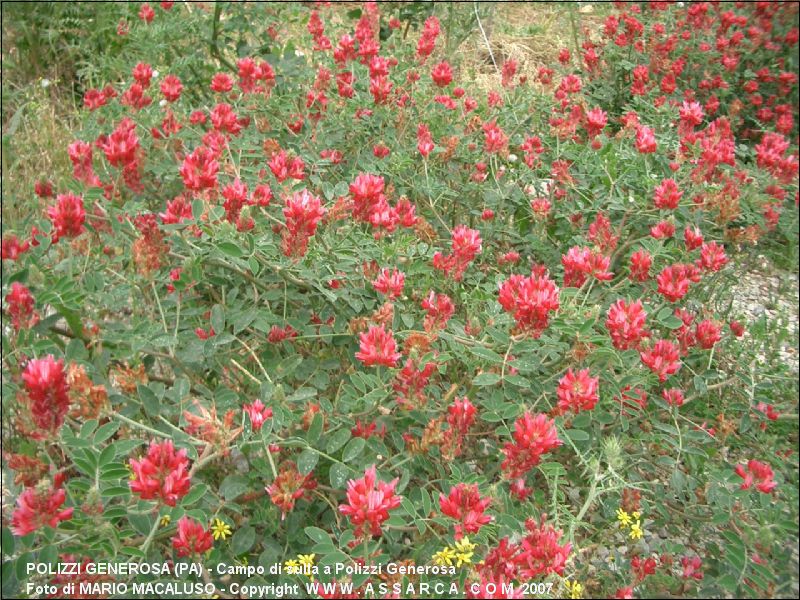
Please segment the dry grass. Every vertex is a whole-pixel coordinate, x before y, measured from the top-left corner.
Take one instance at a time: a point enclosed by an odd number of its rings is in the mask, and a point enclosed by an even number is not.
[[[583,39],[583,30],[597,31],[607,9],[604,5],[585,4],[576,10],[568,3],[548,2],[515,2],[494,5],[495,9],[490,18],[483,21],[497,68],[494,64],[485,40],[478,28],[462,43],[457,52],[461,63],[462,73],[480,89],[486,91],[500,88],[501,78],[498,70],[506,60],[513,59],[518,63],[518,74],[527,76],[529,82],[534,82],[538,69],[543,66],[552,67],[557,64],[559,49],[568,48],[575,56],[575,47],[570,16],[572,11],[579,40]]]
[[[74,140],[73,127],[77,117],[77,110],[70,98],[54,84],[44,88],[40,82],[29,84],[18,93],[16,108],[3,126],[2,176],[3,180],[2,208],[3,230],[19,227],[34,213],[38,214],[42,208],[41,201],[34,193],[34,184],[41,179],[47,179],[53,182],[55,190],[63,190],[66,183],[72,179],[72,169],[67,153],[67,146]]]

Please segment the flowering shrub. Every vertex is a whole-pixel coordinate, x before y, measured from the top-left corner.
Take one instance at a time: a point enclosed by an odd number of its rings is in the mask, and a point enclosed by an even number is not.
[[[4,363],[4,461],[15,487],[3,532],[4,578],[15,595],[55,578],[28,570],[29,563],[188,560],[264,567],[234,581],[264,584],[337,582],[366,597],[422,595],[418,583],[455,582],[470,597],[520,596],[526,583],[554,583],[552,595],[777,594],[787,564],[786,538],[797,539],[797,464],[779,416],[798,407],[763,403],[746,317],[715,308],[735,275],[731,263],[739,244],[766,237],[797,207],[797,7],[790,3],[649,3],[616,7],[601,29],[532,79],[519,75],[513,59],[498,65],[499,85],[485,94],[442,51],[443,24],[434,15],[412,30],[388,6],[369,3],[347,16],[336,7],[237,7],[229,26],[252,32],[232,51],[216,36],[227,27],[221,11],[164,2],[139,6],[117,29],[130,48],[129,64],[84,94],[84,122],[67,149],[74,180],[36,185],[43,210],[3,231]],[[152,40],[184,24],[189,35],[213,24],[209,74]],[[391,562],[441,566],[447,573],[376,578],[354,567]],[[275,9],[308,23],[301,40],[284,38]],[[592,548],[609,548],[607,568],[596,569]],[[115,581],[149,581],[134,572]],[[203,580],[229,584],[214,570]]]

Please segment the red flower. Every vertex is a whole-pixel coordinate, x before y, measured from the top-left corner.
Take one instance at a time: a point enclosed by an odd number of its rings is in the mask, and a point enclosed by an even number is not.
[[[175,506],[178,500],[188,493],[190,486],[190,479],[188,474],[189,464],[185,449],[176,451],[170,439],[160,443],[154,441],[150,444],[147,454],[139,460],[131,459],[129,463],[135,477],[129,482],[131,491],[138,494],[142,500],[148,500],[157,499],[169,506]]]
[[[652,265],[652,257],[646,250],[639,250],[631,255],[630,261],[629,276],[633,281],[643,282],[649,280],[650,276],[649,271]]]
[[[467,228],[465,225],[459,225],[452,231],[451,254],[445,256],[440,252],[434,253],[433,262],[434,268],[440,270],[457,281],[461,280],[466,269],[469,265],[482,250],[482,242],[480,234],[477,230]]]
[[[32,418],[37,427],[49,433],[56,433],[62,425],[70,405],[69,390],[63,365],[63,358],[56,361],[51,354],[41,359],[32,359],[26,364],[22,377],[28,396]]]
[[[549,313],[557,311],[559,307],[559,290],[554,281],[545,274],[534,273],[529,277],[524,277],[520,275],[513,275],[500,286],[498,301],[506,312],[512,313],[518,327],[523,330],[531,333],[534,338],[538,338],[549,323]]]
[[[455,539],[459,540],[463,537],[465,532],[471,534],[478,533],[481,527],[491,522],[492,517],[483,513],[491,503],[491,498],[481,498],[477,484],[470,484],[460,483],[451,488],[448,497],[441,492],[439,498],[441,512],[459,522],[455,524]]]
[[[201,554],[211,549],[213,545],[213,537],[211,531],[206,529],[197,521],[187,516],[183,516],[178,522],[176,535],[172,537],[172,544],[179,557],[183,557],[195,554]]]
[[[681,299],[688,293],[690,280],[696,273],[693,266],[679,263],[665,267],[657,277],[658,287],[658,293],[662,294],[668,301],[675,302]]]
[[[690,251],[700,247],[703,245],[704,241],[702,233],[699,228],[686,225],[684,232],[684,237],[686,249]]]
[[[151,23],[155,15],[155,12],[151,6],[147,3],[142,5],[142,6],[138,14],[139,18],[147,23]]]
[[[647,314],[643,308],[641,300],[634,301],[629,304],[624,300],[620,299],[610,306],[607,315],[606,325],[613,344],[618,350],[625,350],[638,347],[641,340],[649,334],[645,329]]]
[[[398,392],[397,403],[406,408],[412,408],[418,405],[424,404],[426,401],[424,390],[428,383],[431,376],[436,368],[436,364],[432,362],[427,362],[423,369],[419,369],[413,359],[408,358],[402,369],[397,374],[393,386],[394,391]]]
[[[160,90],[168,102],[173,102],[179,99],[183,88],[181,81],[176,75],[168,74],[162,81],[160,85]]]
[[[309,240],[315,233],[318,224],[324,216],[326,212],[319,197],[312,195],[308,190],[304,189],[287,198],[283,212],[286,222],[285,228],[283,232],[283,251],[286,256],[303,256],[307,249]]]
[[[673,406],[679,407],[683,405],[685,400],[684,396],[683,391],[677,388],[670,388],[662,391],[662,398],[666,401],[668,405]]]
[[[71,194],[59,194],[57,197],[57,205],[48,208],[48,215],[52,222],[54,227],[53,238],[54,243],[62,237],[75,237],[79,235],[84,231],[85,211],[82,197]]]
[[[217,174],[219,170],[216,153],[206,146],[200,146],[184,159],[180,169],[180,173],[187,189],[194,191],[199,191],[209,188],[215,188],[217,185]]]
[[[647,576],[655,574],[657,564],[655,559],[651,557],[643,560],[639,556],[635,556],[631,560],[630,566],[637,581],[643,581]]]
[[[545,515],[542,515],[541,522],[536,522],[533,518],[526,520],[527,536],[519,543],[519,552],[513,561],[518,567],[521,580],[532,579],[553,574],[562,575],[571,551],[571,544],[567,543],[563,545],[559,545],[563,533],[554,529],[552,525],[545,525]]]
[[[667,340],[662,339],[655,342],[654,346],[650,349],[641,351],[640,355],[642,362],[656,374],[658,375],[659,381],[664,382],[668,375],[673,374],[679,370],[681,366],[679,351],[675,344]]]
[[[9,260],[16,261],[18,257],[29,249],[30,245],[29,241],[20,242],[17,236],[13,234],[10,234],[2,238],[2,260]]]
[[[695,334],[696,339],[701,348],[706,349],[711,349],[721,338],[721,329],[718,324],[711,320],[705,320],[697,324]]]
[[[671,179],[665,179],[655,188],[654,197],[654,203],[657,208],[664,209],[676,209],[683,194],[678,188],[677,183]]]
[[[273,412],[271,408],[265,406],[260,399],[256,399],[253,403],[243,405],[244,412],[247,413],[250,419],[253,432],[254,431],[259,431],[262,427],[265,421],[273,416]]]
[[[453,76],[451,67],[447,61],[442,61],[433,68],[431,74],[431,78],[438,87],[445,87],[451,83]]]
[[[36,312],[34,298],[27,287],[16,281],[11,284],[11,289],[5,299],[8,305],[7,311],[11,318],[11,323],[15,330],[27,329],[36,325],[39,320],[39,316]]]
[[[589,137],[593,138],[600,134],[607,124],[607,113],[600,108],[595,108],[586,112],[586,116],[584,126]]]
[[[599,377],[591,377],[588,369],[580,370],[576,375],[570,368],[560,380],[557,388],[558,408],[563,412],[571,410],[576,413],[585,410],[590,410],[594,408],[599,398],[598,393],[598,387]]]
[[[737,337],[742,337],[745,332],[745,328],[743,324],[735,320],[730,322],[729,326],[732,333]]]
[[[450,297],[445,294],[440,294],[430,291],[427,297],[422,301],[421,305],[427,312],[424,322],[424,329],[428,332],[444,329],[455,311],[455,307]]]
[[[266,488],[271,500],[277,507],[281,509],[283,520],[287,514],[293,510],[296,501],[303,498],[307,491],[310,491],[316,488],[317,484],[311,473],[304,476],[298,472],[293,462],[287,462],[281,469],[278,475],[271,485]]]
[[[561,259],[564,270],[564,287],[580,287],[586,280],[589,275],[600,281],[610,281],[613,277],[613,273],[609,272],[610,258],[589,248],[576,246],[569,249],[567,253]]]
[[[389,367],[396,367],[397,360],[401,357],[400,353],[396,351],[397,346],[391,330],[387,332],[383,325],[380,326],[371,326],[366,333],[360,333],[360,351],[355,354],[356,358],[360,360],[365,366],[383,365]]]
[[[636,149],[641,153],[655,153],[657,146],[653,130],[645,126],[639,126],[636,130]]]
[[[386,295],[390,300],[399,297],[403,290],[405,279],[405,275],[395,268],[391,272],[387,269],[382,269],[378,277],[372,283],[373,287],[380,293]]]
[[[668,239],[674,236],[675,232],[675,224],[665,220],[657,223],[650,228],[650,235],[655,239]]]
[[[214,75],[210,86],[213,91],[225,93],[230,91],[233,87],[234,80],[229,74],[220,72]]]
[[[366,470],[363,477],[355,480],[349,480],[347,484],[347,503],[339,506],[340,512],[348,516],[357,536],[364,534],[364,526],[369,525],[369,535],[374,536],[381,536],[381,524],[389,518],[388,512],[399,507],[402,498],[394,493],[395,487],[400,479],[396,478],[389,483],[377,480],[377,476],[374,464]]]
[[[763,493],[771,493],[777,486],[777,482],[774,481],[774,474],[771,465],[752,459],[747,464],[746,470],[745,466],[740,464],[735,467],[735,473],[744,479],[739,489],[749,489],[757,481],[756,488]]]
[[[512,479],[520,477],[539,464],[542,455],[553,450],[562,444],[558,437],[554,420],[550,419],[544,414],[533,415],[528,411],[516,420],[513,435],[513,442],[506,442],[503,451],[506,457],[501,466],[507,477]]]
[[[66,499],[66,492],[61,486],[64,477],[57,475],[52,486],[26,488],[17,499],[17,506],[12,516],[11,528],[14,535],[19,536],[27,535],[45,526],[56,528],[60,522],[71,518],[74,511],[72,507],[61,509]]]
[[[615,599],[624,600],[632,600],[634,597],[633,593],[633,589],[632,585],[627,587],[622,588],[618,588],[614,596]]]
[[[684,579],[693,578],[697,580],[702,580],[704,576],[701,570],[702,564],[702,560],[697,556],[691,557],[685,556],[680,560],[683,568],[682,576]]]
[[[696,265],[708,271],[719,271],[728,262],[728,258],[725,253],[724,248],[713,241],[708,243],[704,243],[701,248],[701,256]]]

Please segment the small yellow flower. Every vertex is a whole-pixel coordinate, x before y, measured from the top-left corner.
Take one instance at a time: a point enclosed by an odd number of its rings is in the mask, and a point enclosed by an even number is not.
[[[171,521],[171,519],[170,515],[165,515],[161,517],[160,522],[161,527],[165,527],[169,525]]]
[[[631,525],[632,520],[630,515],[626,511],[621,508],[618,508],[617,513],[617,519],[619,523],[620,528],[625,528]]]
[[[314,564],[315,554],[310,554],[306,555],[298,554],[298,560],[300,567],[302,570],[302,574],[307,575],[311,579],[313,579],[313,568]]]
[[[212,524],[211,529],[213,536],[214,540],[218,540],[220,539],[225,540],[232,532],[231,527],[226,523],[217,517]]]
[[[577,582],[578,581],[572,582],[565,580],[564,585],[569,594],[569,597],[573,599],[578,599],[582,598],[583,587],[581,583]]]
[[[641,517],[641,513],[638,511],[634,511],[632,514],[633,519],[635,520],[639,520]]]
[[[437,552],[432,556],[432,560],[435,565],[444,566],[452,566],[455,558],[455,551],[448,546]]]
[[[285,561],[284,566],[286,570],[286,573],[290,575],[295,574],[300,574],[300,567],[299,562],[295,559],[292,559]]]
[[[455,552],[456,566],[460,567],[464,564],[471,564],[471,560],[476,544],[470,543],[469,538],[465,537],[455,543]]]
[[[637,540],[643,538],[644,532],[641,527],[641,523],[638,519],[631,527],[629,535],[631,539]]]

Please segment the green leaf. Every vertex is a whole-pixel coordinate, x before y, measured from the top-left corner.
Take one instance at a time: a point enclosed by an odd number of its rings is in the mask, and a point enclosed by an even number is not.
[[[573,429],[569,429],[564,433],[574,442],[582,442],[590,440],[590,435],[586,432],[581,430]]]
[[[219,492],[226,500],[232,500],[248,490],[250,487],[249,483],[246,477],[237,474],[233,474],[226,477],[225,478],[220,485]]]
[[[472,346],[468,349],[473,355],[491,362],[500,363],[504,362],[503,356],[492,350],[488,348],[481,346]]]
[[[236,555],[244,554],[252,548],[256,539],[256,532],[255,528],[249,525],[245,525],[238,528],[231,539],[231,551]]]
[[[230,257],[235,258],[239,258],[244,255],[244,251],[236,244],[232,242],[224,241],[226,242],[221,242],[216,246],[222,253]]]
[[[329,470],[329,478],[331,487],[338,489],[344,487],[348,479],[352,478],[354,474],[352,470],[344,464],[338,463],[334,463]]]
[[[94,438],[94,444],[98,445],[105,441],[113,435],[118,430],[120,426],[120,422],[116,421],[111,421],[99,427],[95,433]]]
[[[304,531],[309,538],[314,542],[319,544],[324,543],[332,543],[331,537],[327,532],[320,528],[312,526],[307,526],[309,527],[305,527]]]
[[[486,386],[493,385],[497,384],[500,380],[500,376],[495,373],[486,372],[478,375],[472,380],[472,384],[478,386]]]
[[[326,451],[328,454],[332,454],[341,448],[351,437],[351,432],[345,427],[333,433],[328,439],[326,447]]]
[[[365,446],[365,440],[359,436],[350,440],[344,448],[342,456],[342,461],[346,463],[350,462],[361,454]]]
[[[144,407],[146,413],[150,416],[155,416],[159,415],[161,407],[158,399],[152,389],[145,385],[137,384],[137,391]]]
[[[297,460],[297,467],[301,475],[306,475],[312,472],[319,459],[319,454],[313,449],[307,447],[299,456]]]
[[[220,304],[215,304],[211,310],[210,324],[214,331],[217,335],[221,334],[225,328],[225,318],[224,309]]]
[[[312,445],[316,443],[319,439],[322,432],[324,421],[324,416],[320,413],[316,413],[308,430],[306,437],[307,441]]]

